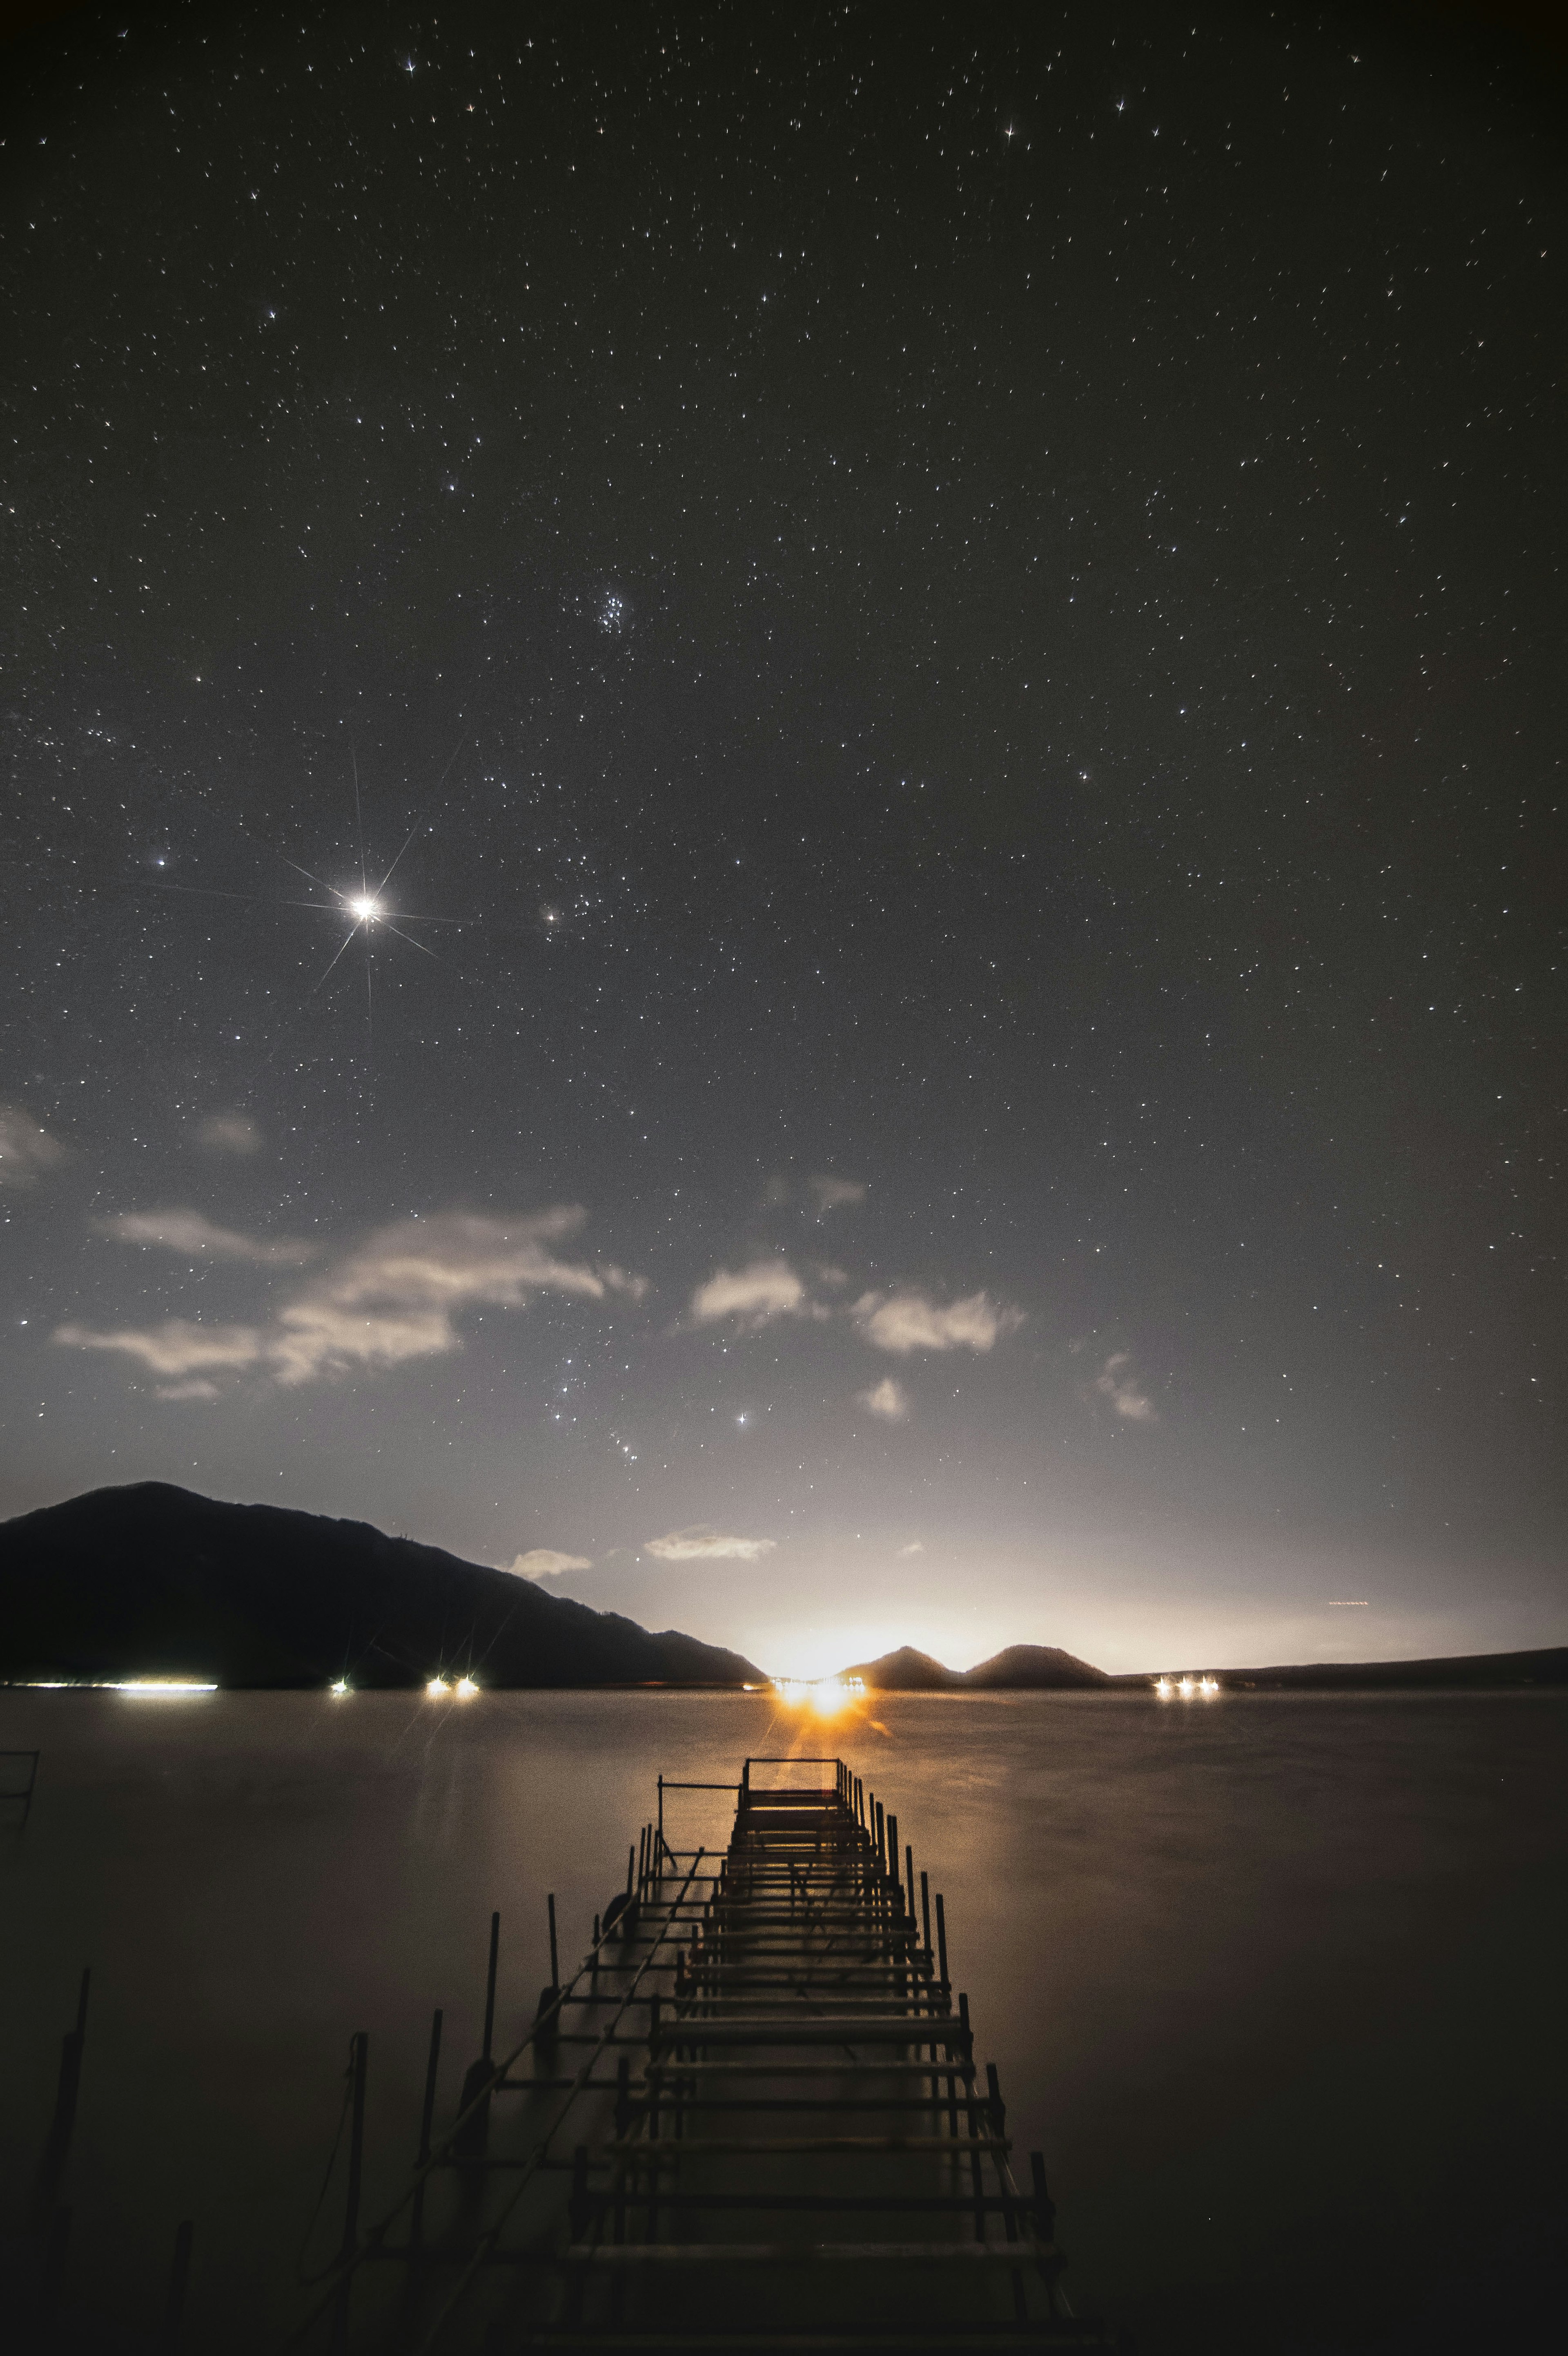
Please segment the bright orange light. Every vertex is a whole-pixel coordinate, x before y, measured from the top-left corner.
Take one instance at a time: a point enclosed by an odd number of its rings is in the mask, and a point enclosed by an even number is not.
[[[779,1679],[773,1680],[773,1691],[785,1705],[812,1709],[817,1716],[831,1717],[862,1696],[865,1690],[863,1680],[857,1677],[844,1678],[830,1677],[816,1680]]]

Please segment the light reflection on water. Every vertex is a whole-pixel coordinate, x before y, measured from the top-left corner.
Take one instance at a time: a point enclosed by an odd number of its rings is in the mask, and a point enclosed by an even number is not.
[[[1019,2147],[1046,2149],[1075,2303],[1135,2323],[1144,2350],[1328,2350],[1473,2345],[1544,2283],[1547,2224],[1561,2199],[1562,2012],[1568,1697],[1224,1697],[1196,1711],[1139,1695],[874,1696],[824,1719],[767,1696],[569,1695],[214,1697],[196,1715],[83,1694],[0,1696],[0,1745],[42,1746],[37,1795],[25,1837],[0,1832],[0,2193],[11,2230],[36,2166],[80,1965],[94,1966],[86,2069],[69,2185],[75,2241],[122,2314],[156,2318],[176,2221],[197,2219],[192,2344],[261,2349],[295,2312],[288,2286],[336,2124],[347,2035],[370,2031],[368,2213],[400,2187],[412,2147],[430,2007],[444,2005],[451,2079],[477,2049],[487,1914],[502,1911],[501,2026],[520,2026],[547,1976],[544,1891],[557,1891],[564,1955],[580,1953],[665,1773],[699,1781],[732,1778],[745,1751],[840,1751],[889,1807],[946,1899],[956,1981],[970,1993],[981,2058],[997,2060]],[[686,1794],[676,1838],[723,1839],[723,1803]]]

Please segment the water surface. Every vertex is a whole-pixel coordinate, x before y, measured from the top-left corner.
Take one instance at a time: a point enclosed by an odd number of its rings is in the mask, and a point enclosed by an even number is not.
[[[980,2058],[997,2060],[1018,2146],[1046,2152],[1074,2304],[1132,2325],[1145,2353],[1544,2347],[1563,2219],[1568,1696],[1228,1696],[1207,1705],[1080,1695],[891,1697],[806,1747],[842,1751],[891,1808],[947,1902],[955,1978],[970,1995]],[[26,1835],[0,1832],[0,2201],[9,2233],[26,2204],[82,1964],[94,1969],[82,2102],[69,2169],[77,2325],[94,2347],[131,2349],[157,2319],[176,2221],[196,2219],[191,2346],[272,2348],[301,2308],[293,2280],[338,2120],[347,2035],[370,2032],[368,2212],[400,2188],[411,2157],[431,2006],[446,2008],[449,2080],[477,2050],[488,1912],[502,1910],[501,2026],[518,2033],[548,1974],[543,1894],[557,1891],[565,1950],[575,1958],[666,1773],[731,1780],[744,1753],[798,1747],[799,1725],[761,1697],[491,1695],[464,1708],[410,1696],[228,1695],[165,1705],[110,1695],[0,1695],[0,1744],[42,1746],[38,1794]],[[723,1804],[690,1801],[690,1837],[724,1838]],[[304,2262],[329,2255],[339,2193],[334,2185]]]

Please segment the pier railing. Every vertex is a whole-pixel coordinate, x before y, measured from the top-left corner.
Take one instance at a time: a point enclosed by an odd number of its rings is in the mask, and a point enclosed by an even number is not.
[[[951,1988],[945,1907],[888,1812],[841,1759],[747,1758],[734,1785],[658,1777],[656,1810],[630,1848],[625,1886],[609,1901],[576,1971],[560,1978],[553,1898],[549,1902],[550,1972],[528,2033],[498,2060],[493,2053],[499,1917],[492,1917],[483,2040],[443,2136],[434,2136],[443,2016],[433,2019],[416,2163],[400,2196],[367,2226],[359,2220],[368,2040],[356,2039],[351,2066],[348,2181],[342,2242],[290,2344],[434,2352],[486,2347],[728,2351],[1112,2348],[1109,2332],[1072,2314],[1041,2155],[1018,2177],[997,2068],[977,2068],[967,1997]],[[734,1798],[727,1847],[676,1847],[666,1801],[697,1792]]]

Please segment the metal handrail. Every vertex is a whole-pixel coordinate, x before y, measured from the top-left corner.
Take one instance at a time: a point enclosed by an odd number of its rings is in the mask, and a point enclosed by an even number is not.
[[[336,2300],[343,2283],[372,2252],[380,2249],[394,2222],[433,2172],[447,2164],[463,2126],[487,2104],[499,2083],[557,2018],[580,1980],[589,1972],[602,1947],[620,1932],[618,1922],[605,1928],[550,2004],[542,2009],[523,2039],[494,2069],[492,2076],[457,2115],[446,2137],[416,2170],[394,2205],[319,2279],[328,2286],[326,2297],[300,2322],[285,2345],[298,2347]],[[600,2039],[545,2139],[546,2146],[579,2091],[605,2037]],[[645,1964],[609,2027],[613,2030],[648,1966]],[[667,1933],[667,1927],[649,1954],[648,1963]]]
[[[419,2356],[429,2356],[485,2261],[487,2251],[494,2248],[512,2213],[543,2162],[551,2140],[575,2101],[604,2045],[613,2040],[615,2029],[676,1922],[673,1908],[605,2030],[601,2035],[531,2158],[524,2167],[516,2188],[491,2227],[479,2237],[464,2273],[420,2344]],[[675,1904],[680,1904],[695,1873],[695,1864]]]

